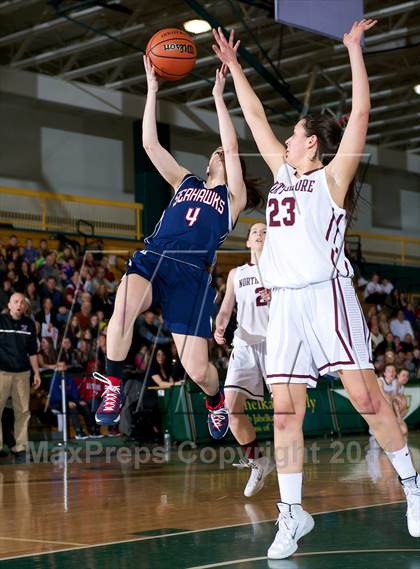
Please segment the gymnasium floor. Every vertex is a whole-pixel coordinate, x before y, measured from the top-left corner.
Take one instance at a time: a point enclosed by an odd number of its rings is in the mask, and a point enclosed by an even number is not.
[[[125,459],[125,464],[102,457],[91,458],[90,465],[85,460],[50,463],[18,466],[11,464],[2,465],[0,473],[0,558],[3,569],[56,568],[100,569],[123,568],[200,568],[223,567],[247,569],[271,567],[281,569],[304,568],[412,569],[420,569],[420,542],[409,536],[406,527],[403,494],[386,457],[380,451],[369,447],[367,436],[336,441],[308,439],[304,506],[315,515],[315,529],[301,541],[298,553],[288,560],[267,561],[266,551],[274,536],[275,503],[278,494],[275,474],[270,475],[263,490],[253,499],[245,499],[242,493],[248,474],[227,464],[224,469],[219,469],[219,463],[207,464],[215,452],[199,449],[183,452],[188,465],[173,451],[164,463],[142,463],[135,469],[133,460]],[[420,434],[411,433],[410,441],[416,465],[420,466]]]

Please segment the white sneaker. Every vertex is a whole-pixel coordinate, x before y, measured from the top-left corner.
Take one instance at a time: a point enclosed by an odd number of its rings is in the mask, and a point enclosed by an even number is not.
[[[245,458],[240,460],[239,464],[233,464],[233,466],[240,468],[250,468],[251,470],[250,476],[244,491],[245,497],[251,497],[257,494],[261,490],[264,485],[264,481],[267,475],[273,471],[275,467],[274,461],[265,456],[263,456],[257,459],[251,459]]]
[[[269,559],[282,559],[291,556],[297,549],[297,543],[299,539],[311,531],[314,526],[314,520],[310,514],[303,510],[302,506],[297,504],[290,505],[285,503],[278,503],[279,515],[277,522],[278,526],[278,530],[274,540],[269,549],[267,555]]]
[[[409,534],[413,537],[420,537],[420,475],[416,473],[416,476],[408,479],[402,480],[401,481],[407,500],[407,522]]]

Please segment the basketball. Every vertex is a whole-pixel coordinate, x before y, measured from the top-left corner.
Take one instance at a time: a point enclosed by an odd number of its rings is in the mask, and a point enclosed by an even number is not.
[[[177,81],[187,76],[191,71],[195,63],[197,50],[193,41],[189,35],[183,31],[175,28],[165,28],[152,36],[147,45],[146,50],[146,54],[150,59],[156,71],[156,74],[163,79],[171,81]]]

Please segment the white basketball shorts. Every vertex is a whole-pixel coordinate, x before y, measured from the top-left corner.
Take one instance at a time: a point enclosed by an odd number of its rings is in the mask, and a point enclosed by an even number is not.
[[[370,334],[358,299],[350,278],[339,277],[335,279],[312,285],[300,289],[282,288],[272,289],[267,336],[267,384],[284,383],[305,383],[315,388],[318,376],[342,370],[373,369]]]
[[[266,375],[266,341],[257,344],[241,346],[242,345],[235,346],[231,354],[224,388],[226,390],[231,390],[243,393],[250,399],[264,400],[264,383]]]

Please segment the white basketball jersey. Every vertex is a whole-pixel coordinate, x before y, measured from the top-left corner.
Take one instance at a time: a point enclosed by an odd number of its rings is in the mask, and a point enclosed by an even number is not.
[[[299,178],[295,176],[295,171],[290,165],[282,165],[268,196],[266,216],[267,220],[267,233],[260,264],[261,273],[265,286],[269,288],[279,287],[300,288],[312,284],[330,280],[339,276],[352,277],[353,273],[351,265],[344,252],[344,237],[346,226],[346,211],[335,204],[329,192],[324,168],[308,172]]]
[[[261,298],[260,294],[263,287],[260,281],[258,274],[257,267],[250,263],[237,267],[234,277],[234,288],[237,305],[237,329],[235,330],[233,346],[257,344],[265,340],[269,314],[268,304]]]

